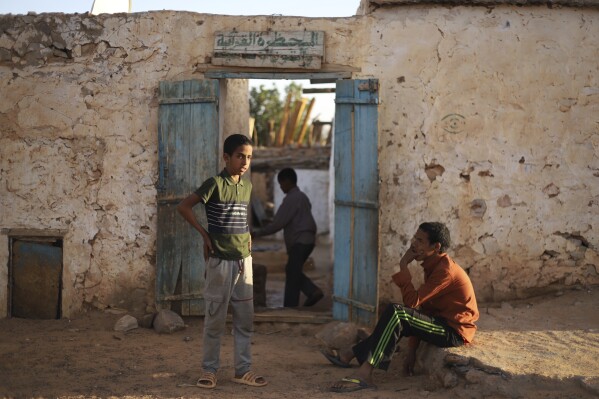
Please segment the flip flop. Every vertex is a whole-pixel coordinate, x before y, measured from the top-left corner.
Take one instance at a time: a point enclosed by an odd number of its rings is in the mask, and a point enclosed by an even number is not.
[[[341,361],[340,357],[337,351],[336,350],[332,350],[333,353],[330,352],[323,349],[320,351],[323,355],[328,360],[334,365],[338,367],[345,368],[349,368],[352,366],[348,363],[344,363],[346,362]]]
[[[264,377],[257,375],[251,371],[247,371],[243,376],[239,377],[234,376],[231,381],[237,383],[255,387],[262,387],[268,384]]]
[[[202,372],[196,383],[196,386],[199,387],[208,389],[212,389],[216,387],[217,381],[216,375],[214,373],[206,371],[202,371]]]
[[[377,386],[375,384],[369,383],[359,378],[351,377],[345,377],[335,384],[345,383],[349,384],[336,386],[334,385],[330,387],[330,391],[338,393],[345,393],[352,392],[360,390],[369,389],[377,389]]]

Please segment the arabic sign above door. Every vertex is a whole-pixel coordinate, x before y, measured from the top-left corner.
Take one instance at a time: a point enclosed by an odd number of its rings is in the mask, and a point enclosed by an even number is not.
[[[216,32],[215,36],[214,49],[212,60],[212,65],[256,67],[287,68],[320,69],[324,53],[324,31],[304,31],[278,32],[274,31],[262,32],[234,32]]]

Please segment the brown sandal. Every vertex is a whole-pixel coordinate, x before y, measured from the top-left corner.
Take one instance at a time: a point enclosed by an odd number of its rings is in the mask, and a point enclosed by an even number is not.
[[[239,377],[235,376],[232,380],[233,382],[250,386],[258,387],[262,387],[268,384],[264,377],[257,375],[251,371],[247,371],[243,376]]]
[[[210,389],[212,389],[216,387],[217,381],[216,375],[214,373],[207,371],[204,370],[197,381],[196,386],[203,388]]]

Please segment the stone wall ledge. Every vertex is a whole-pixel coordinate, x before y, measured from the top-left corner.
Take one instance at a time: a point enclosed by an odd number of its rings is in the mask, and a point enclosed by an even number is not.
[[[374,6],[401,6],[421,4],[431,4],[455,6],[494,6],[505,5],[528,6],[544,6],[551,7],[556,6],[586,8],[599,8],[599,0],[539,0],[368,0],[371,7]]]

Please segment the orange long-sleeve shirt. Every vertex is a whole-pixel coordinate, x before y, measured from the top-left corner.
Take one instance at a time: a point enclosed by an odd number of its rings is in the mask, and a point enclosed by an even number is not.
[[[392,278],[395,283],[401,290],[404,304],[409,307],[418,308],[430,316],[438,316],[444,318],[449,326],[457,331],[466,343],[472,342],[476,329],[475,321],[480,318],[473,286],[466,272],[446,254],[442,254],[440,260],[424,261],[422,265],[425,279],[423,284],[416,290],[412,283],[412,276],[407,269],[394,274]]]

